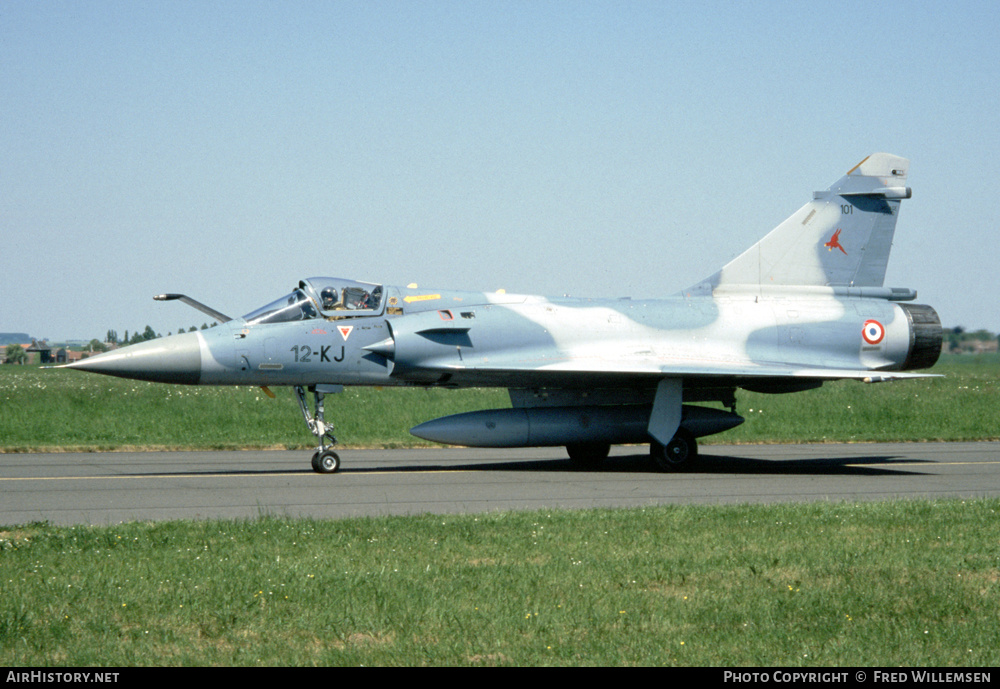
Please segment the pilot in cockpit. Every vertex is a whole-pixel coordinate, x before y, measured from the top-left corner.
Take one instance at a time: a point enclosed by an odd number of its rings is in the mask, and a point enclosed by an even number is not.
[[[329,311],[338,308],[339,304],[338,290],[332,287],[325,287],[321,293],[322,309],[325,311]]]

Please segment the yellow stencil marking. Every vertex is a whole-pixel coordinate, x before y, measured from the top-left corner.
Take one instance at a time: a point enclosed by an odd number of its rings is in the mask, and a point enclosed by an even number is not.
[[[408,303],[423,301],[436,300],[441,298],[441,294],[430,294],[426,295],[420,295],[410,296],[404,297],[404,301]]]

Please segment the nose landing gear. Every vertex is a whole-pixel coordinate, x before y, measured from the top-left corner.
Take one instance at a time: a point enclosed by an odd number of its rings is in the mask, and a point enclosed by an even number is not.
[[[308,390],[313,393],[315,401],[315,417],[310,413],[306,398],[306,390],[301,386],[294,387],[300,408],[308,428],[318,440],[319,445],[312,457],[311,463],[313,470],[319,473],[336,473],[340,467],[340,459],[338,454],[331,449],[337,442],[333,432],[333,424],[326,424],[324,416],[324,398],[325,394],[342,392],[344,386],[336,385],[316,385],[309,386]]]

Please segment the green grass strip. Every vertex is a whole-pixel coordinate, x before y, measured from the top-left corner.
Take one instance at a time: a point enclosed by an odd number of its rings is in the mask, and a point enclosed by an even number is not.
[[[486,515],[394,517],[320,521],[269,517],[240,521],[133,523],[100,527],[55,527],[43,524],[0,528],[0,664],[11,666],[264,665],[462,665],[987,666],[1000,665],[1000,499],[753,506],[672,506],[647,509],[494,513]]]

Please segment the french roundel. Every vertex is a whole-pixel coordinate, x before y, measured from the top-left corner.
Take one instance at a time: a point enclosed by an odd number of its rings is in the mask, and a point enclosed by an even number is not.
[[[880,343],[883,339],[885,334],[884,326],[878,321],[874,320],[869,320],[865,322],[862,333],[862,337],[866,343],[873,345]]]

